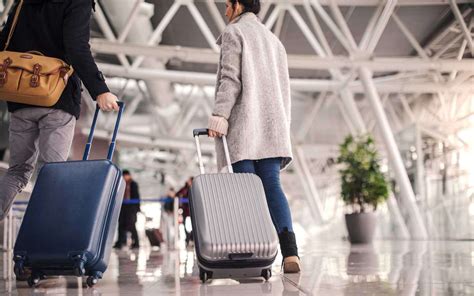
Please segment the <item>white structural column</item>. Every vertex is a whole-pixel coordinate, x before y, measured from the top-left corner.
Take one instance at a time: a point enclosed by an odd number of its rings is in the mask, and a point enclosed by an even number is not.
[[[297,140],[300,142],[304,142],[311,129],[316,118],[318,114],[321,110],[326,100],[327,93],[322,92],[324,93],[320,93],[316,99],[313,99],[313,105],[310,112],[305,115],[303,122],[299,128],[298,132],[296,136]]]
[[[396,238],[399,239],[410,239],[410,233],[404,220],[402,214],[401,214],[399,205],[393,194],[391,192],[387,201],[387,206],[391,216],[394,221],[394,223],[396,226],[395,233],[396,231]]]
[[[348,113],[344,105],[344,104],[340,98],[335,98],[335,101],[338,108],[346,124],[349,129],[351,134],[354,136],[358,134],[358,131],[351,120],[351,117],[346,113]]]
[[[381,101],[374,84],[371,71],[365,68],[359,68],[359,74],[366,90],[366,95],[374,112],[379,126],[382,132],[381,132],[396,178],[401,190],[400,196],[403,200],[409,213],[410,219],[409,228],[413,239],[427,239],[428,237],[427,231],[419,209],[416,203],[416,199],[400,154],[392,131],[382,105]]]
[[[417,192],[421,199],[426,200],[425,169],[423,159],[424,159],[423,146],[422,138],[422,134],[418,123],[415,123],[415,133],[416,137],[415,142],[417,159],[416,160],[416,184]]]
[[[325,218],[323,208],[319,194],[313,179],[313,176],[307,164],[307,160],[303,150],[300,146],[296,145],[293,147],[294,153],[294,160],[295,170],[299,177],[303,182],[301,182],[307,198],[308,204],[312,212],[317,215],[314,218],[316,223],[320,225],[325,224]]]

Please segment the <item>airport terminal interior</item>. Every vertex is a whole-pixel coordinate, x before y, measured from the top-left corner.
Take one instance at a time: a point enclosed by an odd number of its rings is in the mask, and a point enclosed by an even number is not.
[[[32,287],[13,273],[13,248],[35,181],[35,175],[16,200],[8,217],[1,224],[0,295],[249,295],[474,295],[474,2],[470,0],[261,0],[260,20],[282,41],[288,55],[292,109],[291,134],[293,162],[280,174],[292,213],[301,262],[301,273],[283,274],[281,254],[277,255],[269,281],[259,278],[212,279],[201,283],[189,213],[189,197],[170,194],[186,187],[189,179],[200,174],[193,129],[206,127],[213,109],[217,68],[220,49],[216,41],[227,25],[224,0],[97,0],[91,22],[91,51],[111,91],[126,103],[113,160],[120,168],[128,170],[139,187],[141,202],[137,217],[138,243],[127,235],[127,244],[113,249],[107,271],[95,286],[87,287],[86,279],[73,276],[47,277]],[[350,180],[342,177],[349,157],[344,158],[344,142],[351,134],[355,140],[369,133],[374,141],[373,145],[356,144],[377,151],[378,169],[387,184],[386,195],[367,208],[343,198]],[[70,160],[81,160],[96,105],[84,87],[81,116],[76,125]],[[116,116],[114,112],[100,115],[91,155],[93,159],[105,159]],[[8,142],[9,116],[5,102],[0,101],[0,176],[7,171],[10,152]],[[206,172],[217,173],[215,146],[212,139],[201,137],[202,157]],[[5,23],[14,0],[2,0],[0,4],[0,23]],[[160,246],[154,246],[146,233],[158,230],[162,238]],[[373,240],[358,244],[354,238],[365,234],[374,228]],[[375,219],[351,221],[367,214]],[[349,142],[346,152],[357,145]]]

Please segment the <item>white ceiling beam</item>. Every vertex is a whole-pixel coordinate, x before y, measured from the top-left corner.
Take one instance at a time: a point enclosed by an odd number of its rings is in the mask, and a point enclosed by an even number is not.
[[[117,39],[119,43],[123,43],[126,39],[135,22],[135,21],[139,14],[142,3],[143,5],[144,0],[135,0],[134,6],[133,7],[130,13],[125,26],[119,35]]]
[[[316,53],[321,56],[325,56],[324,50],[317,39],[313,33],[310,29],[305,21],[294,6],[288,5],[285,8],[289,13],[292,17],[303,34],[315,52]]]
[[[326,93],[320,93],[316,99],[312,103],[311,111],[305,114],[304,117],[303,121],[300,127],[299,127],[297,135],[296,134],[296,139],[300,142],[304,142],[310,131],[317,117],[317,116],[322,109],[326,100]]]
[[[291,64],[290,68],[299,69],[331,69],[338,68],[349,69],[353,68],[366,67],[376,72],[405,71],[429,71],[450,72],[454,70],[463,71],[474,72],[474,60],[464,60],[460,61],[456,60],[425,60],[417,57],[385,58],[373,58],[369,59],[365,58],[333,57],[323,58],[298,55],[289,55],[289,64]]]
[[[365,54],[369,53],[371,55],[373,54],[386,28],[393,12],[395,9],[398,2],[397,0],[387,0],[385,4],[382,12],[376,23],[374,28],[370,35],[370,38],[366,46],[360,48],[363,52]]]
[[[226,26],[226,24],[223,18],[222,19],[222,15],[217,6],[214,0],[207,0],[206,3],[207,6],[210,13],[220,32],[223,32]]]
[[[463,16],[456,2],[456,0],[450,0],[449,2],[455,16],[462,30],[465,40],[466,40],[471,52],[471,55],[474,56],[474,44],[473,40],[471,36],[471,28],[468,29],[468,28],[465,21]]]
[[[94,14],[94,16],[99,26],[107,40],[115,42],[117,39],[110,25],[107,20],[103,11],[100,4],[99,4],[97,5],[96,6],[96,11]],[[127,57],[123,54],[119,53],[118,52],[117,57],[122,65],[126,66],[130,66],[130,64],[127,59]]]
[[[215,85],[215,74],[192,72],[141,68],[137,69],[131,69],[116,65],[104,64],[99,64],[99,67],[105,75],[134,79],[142,79],[146,80],[151,79],[164,80],[184,84]],[[396,81],[394,82],[384,82],[376,84],[378,91],[385,93],[390,92],[399,93],[433,93],[438,92],[467,93],[465,92],[474,93],[474,85],[471,80],[459,85],[455,88],[451,88],[444,83],[426,82],[412,82]],[[352,91],[359,93],[364,93],[364,90],[359,80],[348,84],[341,82],[331,80],[313,79],[291,79],[290,83],[293,90],[313,92],[338,92],[346,87]]]
[[[331,0],[330,3],[331,3],[330,8],[334,18],[339,27],[346,38],[352,49],[352,50],[356,50],[358,47],[356,42],[349,28],[345,18],[344,17],[341,12],[340,8],[337,3],[336,0]]]
[[[396,12],[392,13],[392,18],[395,22],[401,31],[405,36],[412,46],[415,49],[419,56],[423,58],[428,60],[429,58],[428,54],[426,52],[422,47],[415,37],[402,21],[397,15]]]
[[[424,46],[425,50],[430,51],[431,51],[434,46],[438,44],[449,34],[455,30],[457,25],[457,21],[454,19],[441,30],[440,31],[437,35]],[[467,16],[471,13],[472,9],[468,8],[462,13],[463,17]]]
[[[315,0],[307,0],[314,8],[321,18],[331,31],[340,43],[346,50],[346,51],[350,53],[355,48],[352,48],[350,44],[347,40],[344,34],[333,20],[322,6],[321,1]]]
[[[173,4],[163,17],[160,22],[151,35],[148,41],[147,45],[151,46],[155,46],[157,44],[161,42],[162,34],[167,27],[170,23],[181,6],[183,4],[179,1],[177,1],[173,3]],[[139,56],[134,62],[132,66],[134,68],[138,68],[142,64],[144,60],[144,56]]]
[[[339,56],[337,57],[320,57],[313,55],[290,55],[288,57],[289,68],[294,69],[317,69],[322,70],[342,68],[367,67],[373,71],[377,72],[398,71],[433,71],[450,72],[455,70],[460,71],[470,71],[474,72],[474,60],[424,60],[420,58],[411,57],[389,58],[352,58]],[[93,51],[98,53],[136,55],[151,57],[157,57],[168,60],[173,59],[178,59],[184,62],[201,63],[217,64],[219,58],[219,54],[210,49],[175,46],[146,46],[131,44],[120,44],[101,39],[92,39],[91,44]]]
[[[194,2],[188,0],[186,4],[186,6],[197,24],[201,32],[204,36],[210,47],[212,49],[216,52],[219,52],[220,50],[219,46],[216,43],[216,38],[211,31],[209,27],[199,11],[195,5]]]

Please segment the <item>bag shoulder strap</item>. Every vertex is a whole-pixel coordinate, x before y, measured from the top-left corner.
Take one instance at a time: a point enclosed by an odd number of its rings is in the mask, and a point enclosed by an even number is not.
[[[7,40],[5,44],[4,51],[7,50],[8,47],[12,37],[17,24],[19,15],[22,7],[23,5],[23,0],[20,0],[20,1],[17,8],[15,13],[13,22],[11,27],[9,33]]]

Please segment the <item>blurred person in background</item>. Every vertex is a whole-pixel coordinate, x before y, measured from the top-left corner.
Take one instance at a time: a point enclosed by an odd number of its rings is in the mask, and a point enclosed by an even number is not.
[[[164,237],[164,241],[168,244],[169,247],[172,247],[174,240],[174,202],[176,197],[176,193],[174,188],[170,188],[164,197],[162,207],[160,221],[160,228],[162,233]]]
[[[181,208],[183,212],[182,213],[183,223],[186,235],[185,242],[186,240],[186,246],[188,246],[194,242],[193,237],[192,230],[186,228],[186,221],[191,219],[190,215],[189,198],[190,189],[193,181],[193,177],[190,177],[186,182],[184,186],[177,192],[177,196],[180,198],[188,199],[188,201],[186,201],[180,202],[180,208]],[[190,222],[189,225],[191,224]]]
[[[130,172],[127,170],[123,170],[123,177],[126,183],[126,187],[119,219],[118,234],[118,241],[115,243],[114,248],[119,249],[127,244],[127,232],[130,232],[132,237],[132,243],[131,248],[135,249],[139,248],[139,240],[138,233],[136,228],[137,216],[138,212],[140,212],[140,202],[139,186],[133,179]]]

